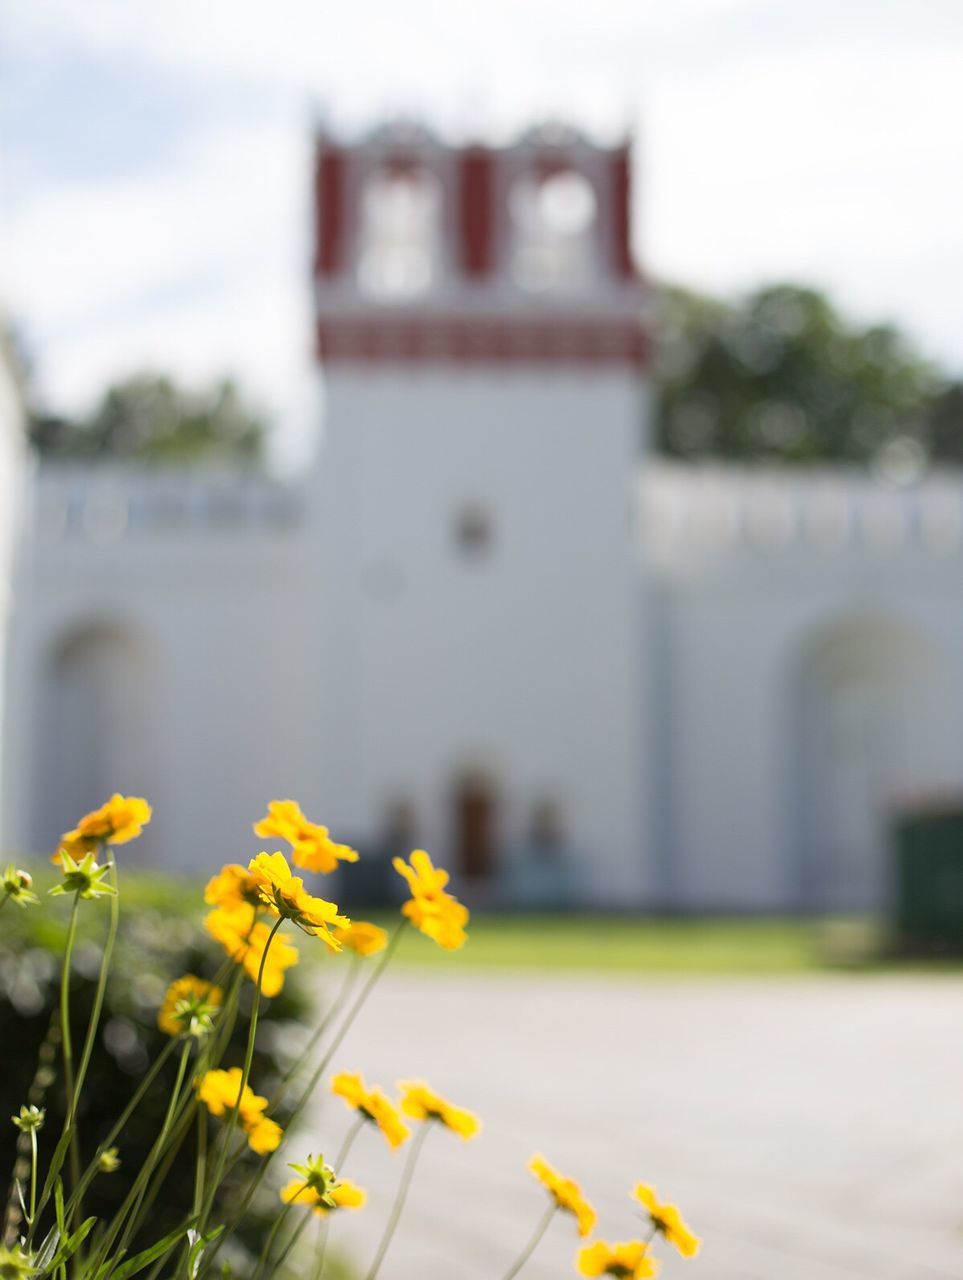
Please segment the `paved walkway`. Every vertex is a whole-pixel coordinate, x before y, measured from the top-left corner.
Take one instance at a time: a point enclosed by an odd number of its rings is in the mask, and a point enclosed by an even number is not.
[[[499,1280],[543,1210],[544,1196],[524,1167],[536,1148],[583,1184],[600,1213],[600,1233],[623,1240],[637,1233],[628,1191],[637,1179],[649,1180],[680,1205],[705,1242],[701,1258],[688,1263],[666,1255],[665,1280],[959,1280],[963,1275],[963,983],[947,978],[830,977],[792,980],[691,981],[399,974],[385,978],[337,1057],[336,1068],[363,1071],[370,1083],[420,1076],[485,1119],[484,1135],[467,1145],[448,1133],[431,1133],[405,1215],[379,1280]],[[331,1240],[366,1266],[390,1205],[404,1154],[392,1158],[375,1134],[364,1132],[344,1171],[370,1189],[370,1203],[363,1215],[342,1215],[332,1223]],[[561,1218],[524,1273],[524,1280],[553,1280],[573,1274],[574,1224]],[[349,1117],[339,1100],[329,1100],[319,1121],[325,1154],[333,1153]]]

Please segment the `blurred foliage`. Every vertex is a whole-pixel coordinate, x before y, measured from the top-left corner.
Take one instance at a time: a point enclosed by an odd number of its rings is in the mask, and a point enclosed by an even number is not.
[[[197,462],[238,461],[255,464],[262,459],[266,427],[261,417],[243,402],[232,380],[226,378],[205,389],[194,391],[179,386],[167,376],[141,372],[109,387],[90,416],[75,421],[36,413],[30,414],[29,439],[44,458],[91,461],[113,459],[184,465]]]
[[[202,898],[200,886],[152,876],[125,874],[122,864],[120,928],[99,1033],[78,1113],[82,1154],[87,1159],[109,1132],[149,1066],[169,1040],[156,1026],[157,1010],[170,981],[187,972],[213,978],[226,957],[201,928]],[[35,874],[43,905],[22,911],[7,905],[0,932],[0,1041],[5,1047],[0,1078],[0,1167],[13,1169],[19,1133],[8,1120],[27,1101],[47,1108],[42,1156],[49,1158],[63,1123],[64,1099],[60,1075],[58,1010],[60,963],[70,909],[69,898],[49,898],[43,893],[54,877],[41,869]],[[116,1173],[98,1175],[85,1198],[85,1213],[110,1218],[122,1201],[159,1130],[176,1073],[176,1055],[172,1055],[117,1141],[122,1166]],[[301,1024],[313,1011],[294,969],[278,997],[262,1005],[252,1077],[259,1092],[271,1095],[307,1033]],[[108,918],[105,901],[81,903],[79,938],[71,979],[71,1031],[76,1053],[86,1031]],[[153,1207],[143,1246],[174,1228],[190,1210],[195,1162],[195,1131],[193,1127],[168,1172],[163,1193]],[[241,1239],[246,1248],[257,1253],[273,1220],[277,1194],[267,1190],[246,1215]],[[238,1188],[244,1188],[260,1158],[249,1151],[232,1172],[218,1200],[227,1210]],[[234,1029],[224,1065],[242,1065],[249,1021],[242,1015]],[[253,985],[245,980],[241,1008],[249,1011]],[[44,1069],[51,1078],[41,1091]],[[287,1117],[282,1108],[277,1117],[283,1126]]]
[[[919,470],[929,460],[963,462],[963,384],[948,382],[933,365],[916,354],[905,336],[892,325],[861,327],[846,322],[822,293],[789,283],[758,289],[736,304],[725,303],[673,286],[662,288],[658,305],[656,447],[670,455],[798,463],[817,461],[890,464]]]

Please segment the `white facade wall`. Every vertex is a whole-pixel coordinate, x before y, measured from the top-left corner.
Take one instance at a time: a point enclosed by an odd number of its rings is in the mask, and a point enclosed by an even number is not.
[[[8,699],[5,846],[29,852],[49,851],[60,832],[114,790],[148,796],[155,808],[155,820],[123,857],[187,872],[249,857],[255,839],[249,828],[275,795],[299,795],[308,806],[317,801],[317,591],[308,589],[310,540],[305,534],[302,496],[251,486],[229,475],[211,484],[99,469],[94,472],[42,472],[32,490],[32,531],[20,564]],[[179,491],[181,505],[167,505]]]
[[[454,796],[460,776],[478,769],[490,780],[495,799],[498,843],[504,857],[525,840],[534,807],[547,797],[557,804],[568,845],[587,860],[586,889],[595,902],[637,902],[645,897],[649,872],[642,836],[643,792],[639,590],[632,535],[634,474],[641,414],[639,377],[628,368],[381,366],[336,368],[327,377],[328,432],[321,478],[325,664],[324,697],[326,812],[339,828],[375,837],[391,804],[403,800],[414,807],[420,838],[445,861],[452,850]],[[457,520],[466,508],[483,513],[490,524],[490,545],[473,555],[458,545]]]
[[[660,900],[686,909],[880,908],[888,900],[889,821],[902,804],[963,793],[963,477],[940,476],[906,493],[887,491],[866,478],[655,467],[644,483],[643,561],[655,631],[650,637],[661,689],[657,733],[660,780],[653,838],[661,852]]]
[[[20,388],[1,333],[0,336],[0,778],[6,766],[4,751],[4,731],[5,713],[3,691],[8,664],[7,639],[13,602],[13,570],[15,550],[20,532],[24,439],[24,415]],[[4,812],[2,789],[0,787],[0,851],[3,847]]]

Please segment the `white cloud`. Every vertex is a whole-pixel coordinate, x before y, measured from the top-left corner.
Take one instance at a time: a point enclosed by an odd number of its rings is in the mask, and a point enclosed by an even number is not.
[[[149,76],[161,71],[224,86],[223,99],[171,161],[108,181],[55,181],[17,192],[5,231],[3,268],[10,305],[37,343],[44,388],[58,405],[73,408],[134,363],[165,364],[186,376],[233,370],[291,422],[303,409],[307,342],[308,100],[322,95],[339,117],[354,123],[393,109],[418,110],[450,129],[476,122],[498,134],[536,114],[563,113],[600,130],[641,119],[639,247],[651,272],[718,289],[742,288],[772,277],[810,279],[831,289],[845,307],[867,317],[889,316],[907,323],[930,350],[963,368],[963,324],[954,289],[963,265],[963,171],[954,161],[963,90],[958,68],[963,38],[963,9],[948,0],[923,0],[915,5],[817,0],[804,7],[775,0],[604,0],[464,0],[454,5],[425,0],[361,0],[335,11],[312,0],[170,0],[163,6],[141,0],[48,0],[42,5],[0,1],[7,45],[29,60],[55,48],[64,56],[119,59]],[[223,109],[232,97],[245,102],[244,126]]]

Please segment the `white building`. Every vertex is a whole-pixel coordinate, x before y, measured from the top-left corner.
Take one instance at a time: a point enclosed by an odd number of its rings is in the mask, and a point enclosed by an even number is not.
[[[602,905],[702,908],[878,907],[885,898],[887,818],[903,800],[959,787],[963,769],[963,483],[948,475],[899,492],[847,475],[671,467],[647,456],[644,294],[629,257],[629,148],[602,148],[564,130],[537,130],[508,148],[450,148],[421,130],[392,126],[354,145],[320,137],[316,173],[315,315],[326,402],[324,443],[316,468],[295,485],[229,475],[40,468],[30,477],[28,527],[19,556],[7,691],[3,841],[8,849],[51,849],[60,831],[114,789],[149,795],[157,819],[127,856],[198,872],[253,849],[250,825],[271,797],[287,795],[372,855],[418,840],[471,884],[471,899],[585,897]]]

